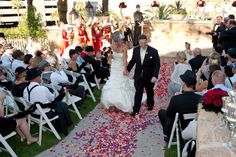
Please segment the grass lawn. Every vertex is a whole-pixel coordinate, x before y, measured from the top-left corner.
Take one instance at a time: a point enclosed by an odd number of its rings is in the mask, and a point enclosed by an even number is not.
[[[177,147],[176,146],[172,146],[170,149],[166,149],[165,153],[165,157],[177,157]]]
[[[42,145],[40,146],[36,143],[31,145],[27,145],[26,142],[21,143],[19,135],[17,135],[7,140],[7,141],[10,145],[17,155],[19,157],[32,157],[47,149],[51,148],[51,147],[59,142],[53,134],[52,132],[46,131],[47,132],[43,132],[42,143]],[[100,97],[101,91],[97,89],[95,89],[94,92],[97,102],[93,102],[91,98],[89,97],[87,97],[82,108],[81,108],[80,112],[82,116],[82,117],[86,116],[89,112],[93,110],[96,105],[100,102]],[[75,125],[79,122],[79,118],[78,117],[75,113],[71,112],[70,113],[73,123],[75,124],[68,129],[73,130],[74,126]],[[36,136],[37,136],[38,132],[38,127],[35,125],[33,125],[31,129],[31,133]],[[0,152],[0,156],[3,157],[10,157],[10,154],[7,152],[2,151],[4,152]],[[63,133],[59,135],[63,138],[62,139],[65,137]]]

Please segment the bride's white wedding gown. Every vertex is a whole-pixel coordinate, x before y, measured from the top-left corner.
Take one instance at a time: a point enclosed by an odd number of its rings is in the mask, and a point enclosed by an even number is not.
[[[132,112],[132,110],[134,103],[135,88],[134,87],[133,81],[128,78],[128,76],[124,76],[123,74],[124,66],[125,66],[123,60],[123,53],[121,53],[113,52],[113,61],[111,65],[111,73],[109,79],[106,83],[102,89],[101,102],[107,108],[111,107],[109,106],[114,106],[118,109],[124,112]]]

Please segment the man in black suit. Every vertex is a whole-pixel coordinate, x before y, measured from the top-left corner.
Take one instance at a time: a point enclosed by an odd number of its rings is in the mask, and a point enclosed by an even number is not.
[[[134,116],[139,113],[140,108],[141,106],[141,102],[144,88],[146,89],[147,95],[147,100],[148,110],[152,110],[154,105],[154,101],[153,97],[154,95],[153,88],[156,81],[158,77],[160,66],[160,59],[158,53],[158,51],[154,48],[148,45],[147,39],[147,35],[140,35],[138,39],[139,43],[139,46],[133,49],[133,55],[129,63],[128,62],[127,70],[130,71],[135,64],[136,64],[134,76],[134,84],[136,91],[135,96],[135,100],[134,104],[133,111],[130,115]],[[127,73],[127,71],[124,72]]]
[[[219,41],[222,45],[223,49],[227,52],[228,49],[232,48],[236,48],[236,21],[232,19],[230,19],[227,24],[228,30],[225,31],[221,33],[219,37]]]
[[[217,16],[216,18],[216,22],[213,27],[212,31],[207,33],[208,35],[209,33],[212,37],[213,49],[214,47],[215,51],[221,54],[223,50],[221,46],[219,44],[219,40],[218,40],[220,33],[224,31],[226,28],[225,24],[223,22],[223,17],[221,16]]]
[[[94,74],[95,72],[96,77],[101,79],[101,83],[105,82],[104,81],[104,79],[108,78],[110,75],[110,73],[109,68],[103,67],[101,66],[99,61],[95,59],[93,55],[94,55],[94,50],[93,46],[87,46],[85,49],[86,55],[82,57],[84,61],[92,65],[92,66],[94,70]]]
[[[199,48],[195,48],[193,51],[194,59],[193,57],[190,61],[189,59],[189,64],[191,65],[192,71],[196,73],[201,66],[204,61],[206,58],[206,57],[201,55],[201,49]]]
[[[180,114],[181,126],[183,130],[187,125],[188,125],[189,121],[183,121],[183,119],[181,119],[182,115],[186,113],[196,113],[197,111],[199,101],[201,98],[201,96],[197,94],[195,94],[193,88],[196,83],[196,77],[195,73],[189,70],[188,69],[185,73],[180,76],[180,77],[184,84],[183,86],[183,90],[182,94],[176,95],[171,98],[169,105],[167,109],[167,110],[162,109],[160,110],[158,115],[162,125],[164,135],[168,138],[165,138],[167,142],[170,135],[173,123],[175,118],[175,114],[178,113]]]

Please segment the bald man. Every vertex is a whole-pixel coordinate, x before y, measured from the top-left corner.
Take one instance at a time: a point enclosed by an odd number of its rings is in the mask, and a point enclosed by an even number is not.
[[[206,58],[206,57],[201,55],[201,49],[199,48],[195,48],[193,51],[194,59],[193,57],[190,61],[189,59],[189,64],[191,65],[192,71],[196,73],[201,66],[204,61]]]
[[[224,72],[220,70],[217,70],[213,72],[212,75],[212,82],[214,86],[212,89],[216,89],[219,88],[229,93],[229,92],[233,90],[228,88],[224,85],[225,79],[226,77]]]

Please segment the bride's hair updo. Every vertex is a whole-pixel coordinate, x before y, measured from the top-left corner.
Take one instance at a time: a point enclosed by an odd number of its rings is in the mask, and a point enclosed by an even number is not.
[[[122,32],[121,31],[117,31],[112,34],[112,39],[116,42],[118,42],[124,39],[124,36]]]

